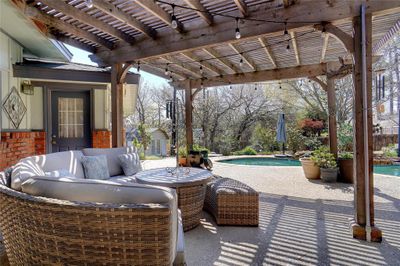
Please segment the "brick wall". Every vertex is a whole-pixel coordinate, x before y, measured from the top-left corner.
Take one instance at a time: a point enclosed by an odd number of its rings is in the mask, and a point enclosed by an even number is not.
[[[93,148],[111,148],[112,144],[112,138],[111,131],[103,130],[96,130],[92,132],[92,144]]]
[[[17,162],[22,158],[28,157],[28,156],[44,154],[46,153],[46,132],[1,132],[0,153],[0,171],[1,171]]]

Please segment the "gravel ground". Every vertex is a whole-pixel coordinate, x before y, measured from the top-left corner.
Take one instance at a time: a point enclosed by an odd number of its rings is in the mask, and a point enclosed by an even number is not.
[[[341,183],[327,184],[320,181],[308,181],[303,175],[301,167],[241,166],[215,162],[213,172],[218,175],[239,180],[251,186],[260,192],[260,218],[259,227],[248,227],[216,226],[211,216],[204,212],[201,225],[194,229],[185,233],[186,257],[188,265],[400,265],[400,177],[375,175],[375,206],[376,224],[383,232],[383,241],[379,244],[356,240],[351,237],[349,230],[349,219],[353,217],[353,186]],[[168,158],[160,161],[144,161],[144,169],[159,167],[173,166],[175,160]]]

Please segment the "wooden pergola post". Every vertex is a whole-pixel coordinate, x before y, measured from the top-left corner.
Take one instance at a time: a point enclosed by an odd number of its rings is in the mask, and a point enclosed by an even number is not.
[[[186,139],[188,153],[193,147],[193,130],[192,119],[193,107],[192,103],[193,99],[192,90],[189,83],[189,85],[185,87],[185,109],[186,129]]]
[[[124,65],[121,63],[117,63],[112,65],[111,70],[111,104],[112,120],[111,118],[112,126],[112,147],[121,147],[124,145],[125,135],[124,137],[123,118],[123,83],[125,82],[127,73],[132,64],[130,63],[125,63]]]
[[[354,64],[353,78],[354,88],[354,123],[353,127],[354,133],[354,195],[355,216],[351,224],[351,230],[354,238],[376,242],[382,241],[382,234],[380,230],[374,226],[373,173],[373,152],[372,123],[372,14],[366,14],[363,19],[363,10],[361,16],[353,19],[353,29],[354,35],[353,39],[354,45],[354,52],[353,56]],[[365,33],[365,52],[363,52],[363,37]]]
[[[336,108],[335,82],[334,78],[328,76],[327,77],[327,91],[328,113],[328,121],[329,139],[329,143],[330,151],[337,159],[338,155],[338,148],[337,129]]]

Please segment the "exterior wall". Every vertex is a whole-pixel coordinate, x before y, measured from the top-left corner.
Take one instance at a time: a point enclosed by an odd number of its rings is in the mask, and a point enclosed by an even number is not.
[[[166,156],[167,156],[167,148],[169,140],[168,140],[163,132],[159,130],[157,130],[151,133],[151,142],[147,150],[146,151],[146,155]],[[157,153],[156,149],[152,147],[159,139],[160,141],[160,153]]]
[[[46,133],[43,131],[39,131],[37,132],[1,132],[0,153],[0,171],[16,163],[21,159],[30,156],[35,155],[46,154],[46,144],[45,146]]]
[[[374,151],[378,151],[382,149],[382,148],[392,144],[397,144],[398,142],[398,135],[396,134],[377,134],[373,136],[373,149]]]
[[[94,130],[92,133],[92,144],[93,148],[111,148],[112,146],[112,138],[111,131],[105,130]]]

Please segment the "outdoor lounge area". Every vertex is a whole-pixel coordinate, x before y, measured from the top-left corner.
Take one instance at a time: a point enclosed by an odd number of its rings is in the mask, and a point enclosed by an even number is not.
[[[400,115],[400,2],[396,0],[216,0],[1,0],[0,5],[0,240],[0,265],[396,265],[400,265],[400,176],[396,169],[400,162],[400,126],[397,135],[385,136],[380,121],[394,119],[385,115],[385,108],[389,108],[391,116]],[[347,159],[350,178],[344,178],[341,159]],[[389,174],[379,174],[377,168],[390,163]],[[150,128],[156,128],[157,134],[150,135]]]

